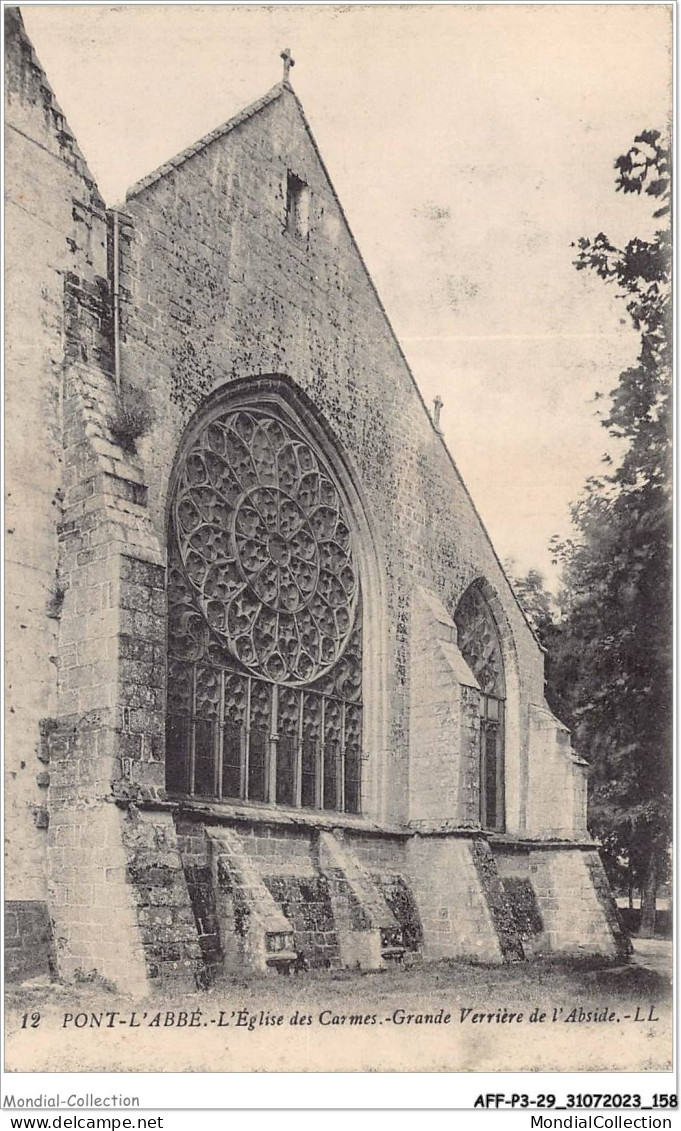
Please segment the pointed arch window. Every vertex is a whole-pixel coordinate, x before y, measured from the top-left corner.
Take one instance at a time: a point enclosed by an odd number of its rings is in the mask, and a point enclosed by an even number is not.
[[[277,408],[252,406],[215,414],[194,437],[179,468],[171,506],[168,554],[168,687],[166,737],[166,786],[170,794],[360,813],[361,809],[362,657],[362,601],[350,519],[345,500],[326,461],[300,428]]]
[[[502,832],[505,827],[504,796],[504,720],[506,691],[501,643],[496,623],[488,603],[479,585],[473,583],[466,592],[459,603],[454,617],[457,628],[459,649],[480,684],[480,820],[483,827]]]

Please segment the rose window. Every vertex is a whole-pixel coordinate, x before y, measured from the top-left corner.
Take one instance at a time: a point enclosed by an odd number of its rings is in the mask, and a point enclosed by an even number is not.
[[[341,494],[325,461],[297,428],[270,412],[253,408],[236,410],[208,423],[194,440],[182,464],[172,505],[169,553],[169,614],[168,787],[172,792],[359,811],[359,722],[361,683],[361,606],[350,528]]]

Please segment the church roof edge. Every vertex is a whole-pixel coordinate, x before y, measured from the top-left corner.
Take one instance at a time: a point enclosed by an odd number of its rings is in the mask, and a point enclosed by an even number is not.
[[[95,178],[87,163],[75,136],[57,99],[25,26],[20,7],[16,5],[8,5],[3,9],[4,25],[6,41],[13,37],[22,42],[30,57],[31,64],[39,74],[44,104],[52,116],[61,143],[69,153],[94,196],[99,207],[104,208],[105,204]]]
[[[241,124],[251,118],[282,95],[286,91],[292,91],[289,82],[279,82],[265,94],[209,133],[136,182],[126,193],[126,201],[135,197],[141,192],[172,172],[196,154],[208,147],[214,141],[228,134]]]

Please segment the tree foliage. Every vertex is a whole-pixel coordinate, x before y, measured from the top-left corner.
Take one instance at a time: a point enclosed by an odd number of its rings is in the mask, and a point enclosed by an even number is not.
[[[637,362],[620,374],[602,424],[624,449],[616,467],[607,456],[608,474],[592,477],[572,509],[574,538],[552,544],[562,568],[562,587],[556,605],[537,570],[514,578],[514,587],[541,644],[546,648],[546,694],[551,708],[572,728],[574,745],[592,763],[589,825],[602,842],[611,877],[620,879],[624,870],[632,884],[644,889],[644,919],[653,920],[655,887],[667,872],[672,814],[671,730],[672,726],[672,546],[671,451],[672,420],[671,285],[671,236],[666,222],[648,241],[637,237],[618,249],[604,233],[577,241],[576,269],[592,271],[606,283],[615,286],[641,339]],[[653,218],[664,221],[670,210],[670,154],[658,131],[644,131],[615,163],[617,191],[649,196],[656,202]]]
[[[641,345],[637,364],[621,373],[617,386],[611,392],[611,409],[603,423],[613,435],[629,443],[621,464],[610,481],[622,491],[636,490],[643,485],[656,486],[669,494],[671,462],[671,266],[671,231],[667,224],[648,241],[634,237],[623,249],[616,248],[602,232],[592,240],[583,238],[578,241],[579,254],[574,264],[578,270],[592,270],[607,283],[616,285],[636,330],[641,332]],[[653,213],[654,218],[665,218],[670,212],[670,164],[668,148],[661,143],[659,131],[643,131],[627,153],[616,160],[618,191],[650,195],[661,203]]]
[[[555,662],[561,651],[562,620],[559,601],[547,587],[544,575],[537,569],[530,569],[525,573],[519,573],[514,559],[506,558],[503,564],[519,603],[545,655],[545,690],[548,703],[556,715],[561,718],[566,714],[566,705],[561,694],[562,670],[560,677],[555,670]]]
[[[667,222],[648,240],[635,238],[619,249],[603,234],[578,240],[577,269],[595,272],[606,284],[615,285],[641,341],[637,362],[618,376],[603,423],[611,435],[623,441],[624,455],[606,474],[591,478],[572,510],[575,538],[553,544],[562,567],[561,615],[553,635],[548,697],[557,713],[572,727],[574,744],[592,764],[590,822],[613,862],[625,860],[635,884],[647,889],[649,901],[666,868],[671,830],[672,619],[671,380],[671,243]],[[656,202],[655,219],[667,217],[670,205],[670,155],[658,131],[647,130],[636,137],[630,150],[615,161],[617,191],[647,195]]]

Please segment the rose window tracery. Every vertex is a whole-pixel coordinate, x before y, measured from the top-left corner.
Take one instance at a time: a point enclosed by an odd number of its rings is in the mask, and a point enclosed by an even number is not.
[[[301,431],[274,411],[251,407],[224,413],[197,433],[180,469],[171,508],[168,597],[169,604],[168,787],[174,791],[359,812],[361,747],[361,601],[350,526],[342,496],[325,461]]]
[[[195,440],[179,481],[174,506],[174,519],[179,551],[195,600],[213,632],[250,672],[290,684],[301,684],[317,677],[338,660],[347,644],[354,619],[358,590],[349,531],[339,493],[314,449],[282,422],[261,412],[241,410],[207,426]]]

